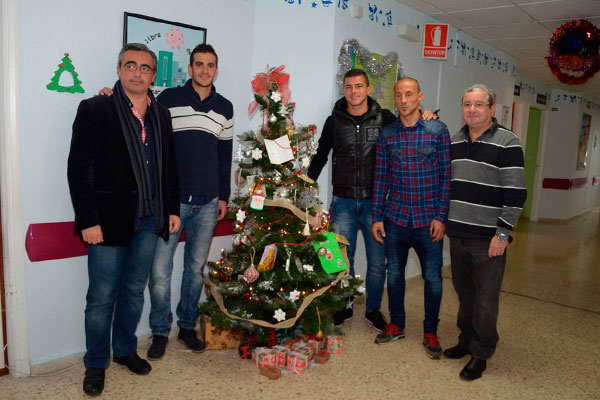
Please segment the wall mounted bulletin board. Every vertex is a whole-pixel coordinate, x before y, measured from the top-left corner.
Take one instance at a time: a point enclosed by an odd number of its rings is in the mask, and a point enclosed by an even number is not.
[[[158,59],[156,80],[151,88],[156,96],[167,87],[183,86],[189,77],[188,73],[189,57],[194,47],[200,44],[206,43],[207,29],[186,24],[164,20],[148,16],[124,12],[124,26],[123,43],[141,43],[146,45],[156,54]]]

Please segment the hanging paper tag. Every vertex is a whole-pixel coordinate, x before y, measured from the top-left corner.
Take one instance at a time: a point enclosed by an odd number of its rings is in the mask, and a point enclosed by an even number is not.
[[[257,269],[259,272],[263,272],[268,271],[274,267],[277,254],[278,250],[276,244],[272,244],[265,247],[260,262]]]
[[[286,135],[274,140],[265,139],[265,144],[271,164],[281,164],[290,160],[294,159],[294,157],[289,139],[290,138]]]
[[[266,194],[266,190],[265,190],[262,182],[256,181],[251,185],[251,194],[252,192],[250,207],[255,210],[263,210],[265,201]]]
[[[314,248],[317,253],[322,266],[325,272],[329,274],[338,272],[346,269],[347,267],[342,255],[339,245],[333,232],[329,232],[325,234],[326,240],[322,242],[312,242]],[[320,250],[322,248],[325,250]]]

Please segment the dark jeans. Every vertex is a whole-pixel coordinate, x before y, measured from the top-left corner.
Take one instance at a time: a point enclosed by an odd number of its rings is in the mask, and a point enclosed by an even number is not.
[[[490,240],[475,240],[450,237],[451,266],[453,283],[460,302],[457,320],[457,324],[461,331],[459,338],[459,344],[471,351],[472,356],[482,359],[489,359],[494,352],[498,341],[497,325],[499,297],[506,261],[506,250],[503,256],[489,258],[488,253]]]
[[[386,217],[384,219],[385,239],[385,247],[388,264],[388,274],[387,279],[390,315],[392,323],[401,328],[405,326],[405,309],[404,305],[405,289],[405,271],[409,250],[413,247],[419,259],[423,278],[425,282],[424,296],[425,318],[423,323],[424,333],[437,333],[438,319],[442,295],[442,279],[441,270],[443,263],[443,241],[433,242],[429,232],[429,226],[418,228],[399,226]]]
[[[142,311],[144,300],[144,291],[150,272],[157,237],[154,232],[154,216],[139,221],[139,231],[135,233],[128,246],[112,246],[88,245],[88,267],[89,285],[86,300],[85,318],[86,350],[84,362],[86,368],[107,369],[110,361],[111,327],[112,321],[112,344],[114,356],[121,357],[135,353],[137,349],[137,338],[135,333]]]

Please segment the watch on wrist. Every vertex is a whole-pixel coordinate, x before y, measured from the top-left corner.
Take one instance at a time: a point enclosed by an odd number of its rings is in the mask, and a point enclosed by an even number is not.
[[[506,242],[508,239],[508,235],[504,233],[497,233],[496,235],[500,241],[501,242]]]

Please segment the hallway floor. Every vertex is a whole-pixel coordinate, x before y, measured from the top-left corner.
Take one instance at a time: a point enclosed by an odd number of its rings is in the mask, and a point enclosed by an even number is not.
[[[520,221],[515,241],[509,248],[509,259],[501,293],[499,324],[500,343],[482,378],[473,382],[463,382],[457,376],[467,360],[430,360],[422,347],[423,285],[420,277],[407,281],[406,301],[407,317],[406,338],[384,345],[373,344],[376,333],[364,319],[364,301],[355,307],[354,319],[344,325],[344,355],[333,356],[326,365],[318,365],[301,375],[283,375],[279,380],[271,381],[258,373],[258,369],[249,362],[239,359],[235,350],[210,351],[193,355],[172,337],[164,359],[152,363],[153,370],[149,376],[135,376],[119,365],[112,364],[107,371],[105,390],[101,398],[112,399],[298,399],[366,399],[370,400],[407,399],[600,399],[600,214],[597,210],[564,223],[554,222],[534,223]],[[0,377],[0,399],[72,399],[87,398],[81,388],[84,368],[82,363],[59,372],[19,379]],[[443,348],[457,344],[458,329],[455,324],[458,301],[452,285],[449,268],[444,268],[444,290],[438,334]],[[144,357],[149,343],[142,340],[139,353]]]

